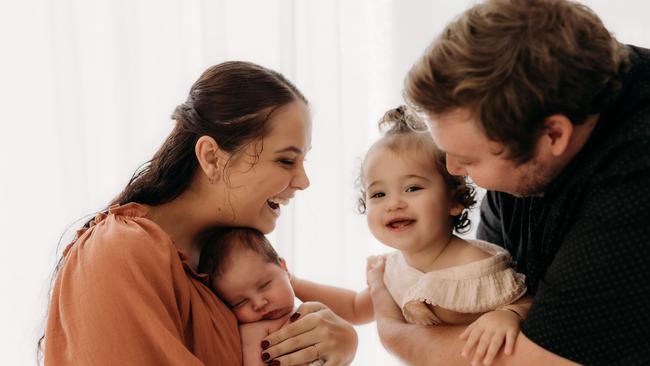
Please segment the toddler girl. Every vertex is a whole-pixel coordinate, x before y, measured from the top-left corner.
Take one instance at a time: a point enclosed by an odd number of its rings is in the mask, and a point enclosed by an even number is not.
[[[367,214],[367,220],[370,231],[382,243],[397,250],[386,255],[384,283],[408,322],[424,325],[451,324],[471,324],[460,337],[467,341],[463,353],[471,352],[476,346],[475,357],[482,358],[486,365],[491,362],[505,342],[505,353],[510,354],[519,329],[519,323],[526,315],[531,302],[527,299],[521,299],[525,292],[524,276],[513,271],[510,254],[501,247],[479,240],[465,240],[455,235],[454,231],[461,232],[469,227],[468,210],[475,202],[473,189],[462,177],[452,176],[445,170],[445,155],[436,148],[423,122],[402,106],[386,113],[379,125],[384,134],[369,150],[363,162],[360,178],[361,192],[359,203],[360,212]],[[372,302],[367,289],[360,293],[318,284],[294,277],[292,283],[297,296],[304,301],[321,301],[345,319],[356,324],[373,320]]]

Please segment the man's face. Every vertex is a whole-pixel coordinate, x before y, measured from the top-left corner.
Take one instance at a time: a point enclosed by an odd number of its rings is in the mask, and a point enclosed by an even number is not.
[[[505,146],[500,143],[489,140],[485,135],[478,123],[467,109],[456,109],[441,115],[431,116],[427,119],[433,139],[437,146],[446,153],[447,167],[450,174],[468,176],[479,186],[489,190],[505,192],[518,196],[531,196],[540,194],[556,174],[556,169],[550,167],[535,151],[532,159],[522,164],[518,164],[512,160],[506,159]]]

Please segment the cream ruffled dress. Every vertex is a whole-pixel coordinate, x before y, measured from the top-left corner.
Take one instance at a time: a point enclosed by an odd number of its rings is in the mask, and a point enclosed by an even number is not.
[[[422,303],[461,313],[483,313],[511,303],[523,296],[526,290],[524,275],[516,272],[513,268],[511,256],[506,250],[496,245],[481,240],[468,240],[469,243],[490,254],[491,257],[462,265],[424,273],[408,265],[400,251],[389,253],[386,258],[384,281],[395,302],[399,305],[408,322],[422,324],[442,324],[441,320],[431,311],[427,314],[421,314]],[[429,321],[424,321],[418,317],[428,316]]]

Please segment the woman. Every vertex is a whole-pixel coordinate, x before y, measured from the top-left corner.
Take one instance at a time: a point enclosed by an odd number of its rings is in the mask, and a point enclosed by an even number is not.
[[[75,240],[65,250],[53,289],[45,337],[45,365],[85,364],[90,365],[236,365],[242,363],[237,321],[231,312],[208,288],[204,274],[197,273],[203,233],[214,227],[244,226],[268,233],[274,229],[282,205],[310,184],[302,166],[311,141],[311,123],[306,98],[280,74],[250,63],[228,62],[209,68],[192,87],[187,101],[176,108],[173,117],[177,125],[148,164],[136,173],[124,190],[115,198],[107,212],[99,214],[79,231]],[[294,323],[271,335],[260,345],[271,357],[273,364],[293,365],[320,359],[336,365],[349,363],[355,354],[357,339],[353,328],[320,303],[304,303]]]

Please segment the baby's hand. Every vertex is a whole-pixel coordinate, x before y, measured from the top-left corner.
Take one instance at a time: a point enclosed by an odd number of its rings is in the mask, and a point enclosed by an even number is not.
[[[504,354],[508,355],[512,354],[515,341],[519,331],[520,318],[514,313],[505,309],[491,311],[484,314],[466,328],[460,336],[461,340],[466,340],[466,343],[461,353],[462,357],[469,358],[474,347],[476,347],[471,365],[477,366],[483,358],[483,365],[490,365],[503,345],[505,340]]]

